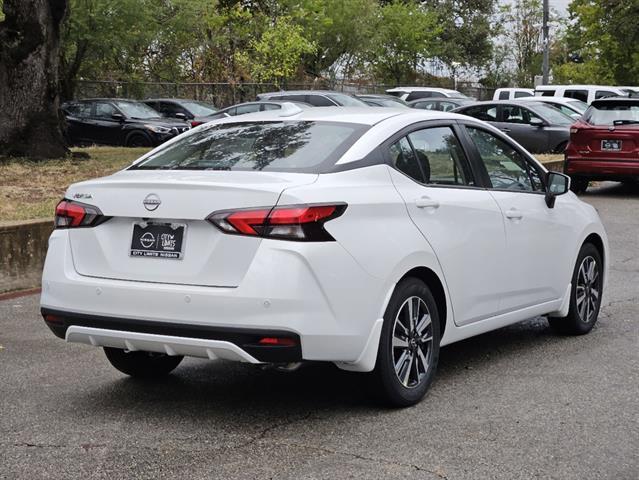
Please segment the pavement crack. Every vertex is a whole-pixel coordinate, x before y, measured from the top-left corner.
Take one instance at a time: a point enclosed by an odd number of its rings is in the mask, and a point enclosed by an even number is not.
[[[278,429],[286,427],[296,423],[305,421],[310,419],[313,414],[309,412],[301,417],[295,419],[291,419],[285,422],[269,426],[261,430],[259,433],[242,444],[237,446],[236,448],[244,448],[248,446],[252,445],[262,440],[270,433]]]
[[[64,448],[68,447],[66,445],[46,444],[33,443],[25,442],[17,442],[19,443],[14,443],[14,446],[19,447],[41,448]]]

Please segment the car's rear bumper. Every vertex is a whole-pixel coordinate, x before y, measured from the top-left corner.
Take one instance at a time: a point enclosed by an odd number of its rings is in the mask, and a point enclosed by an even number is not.
[[[586,177],[593,180],[621,180],[634,177],[639,177],[639,159],[635,160],[623,160],[612,158],[593,158],[573,157],[567,156],[565,161],[564,168],[565,173],[572,176],[577,176]]]
[[[252,363],[288,363],[302,360],[300,340],[297,334],[286,331],[228,328],[196,325],[187,325],[165,322],[155,322],[121,318],[105,317],[42,308],[41,312],[45,322],[55,335],[70,342],[84,343],[88,345],[165,353],[169,355],[178,355],[193,356],[214,359],[221,358]],[[259,342],[265,338],[287,340],[280,345],[264,344]]]
[[[43,312],[62,317],[62,324],[49,326],[68,341],[76,341],[77,335],[69,336],[69,326],[121,332],[123,340],[133,333],[188,339],[228,341],[262,362],[306,360],[357,363],[368,343],[375,324],[381,318],[388,289],[382,280],[368,274],[359,265],[337,242],[324,242],[314,246],[298,242],[263,241],[253,263],[238,287],[211,287],[118,280],[82,276],[76,272],[73,264],[68,231],[56,230],[51,236],[43,274],[41,305]],[[297,350],[289,349],[286,358],[274,357],[263,348],[256,350],[251,349],[259,335],[270,336],[273,332],[299,340]],[[239,339],[228,336],[229,332],[246,336]],[[84,343],[90,334],[82,334]],[[166,343],[177,352],[175,344]],[[316,256],[311,253],[321,249]],[[155,339],[161,343],[167,340]]]

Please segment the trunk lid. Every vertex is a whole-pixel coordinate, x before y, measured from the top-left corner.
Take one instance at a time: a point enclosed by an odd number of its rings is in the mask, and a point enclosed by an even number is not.
[[[76,184],[68,189],[67,198],[99,207],[104,215],[114,217],[97,227],[70,229],[69,233],[74,266],[79,275],[112,279],[174,284],[229,287],[237,287],[246,273],[262,239],[224,234],[205,219],[212,213],[220,210],[275,206],[283,190],[290,187],[313,183],[317,178],[316,174],[270,172],[220,171],[169,171],[129,170],[101,179]],[[177,259],[130,256],[135,224],[184,226],[182,242],[183,258]]]
[[[573,125],[573,133],[571,133],[571,142],[575,148],[597,154],[597,158],[604,157],[609,157],[612,159],[626,159],[639,160],[638,151],[639,153],[639,125],[635,124],[610,126],[582,124]],[[610,141],[621,141],[621,150],[602,149],[603,143],[610,143]]]

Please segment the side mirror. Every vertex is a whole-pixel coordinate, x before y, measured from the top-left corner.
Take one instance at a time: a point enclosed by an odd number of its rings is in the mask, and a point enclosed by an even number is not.
[[[115,120],[122,121],[124,120],[124,116],[120,113],[114,113],[113,112],[112,117]]]
[[[576,120],[580,120],[582,119],[582,115],[578,114],[580,113],[575,112],[575,113],[570,114],[571,117]]]
[[[557,172],[551,172],[553,171],[547,173],[546,178],[546,189],[545,201],[549,209],[554,207],[556,197],[567,193],[570,188],[570,177],[564,174]]]
[[[530,119],[529,124],[534,127],[540,128],[544,126],[545,124],[545,122],[538,118],[534,117]]]
[[[175,112],[174,117],[182,120],[186,120],[187,118],[187,116],[183,113],[176,113]]]

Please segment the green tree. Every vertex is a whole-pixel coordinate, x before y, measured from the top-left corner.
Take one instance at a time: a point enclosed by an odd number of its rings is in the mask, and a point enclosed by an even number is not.
[[[438,55],[439,59],[451,69],[456,67],[480,69],[492,60],[492,39],[501,25],[494,22],[495,0],[439,0],[437,10],[442,28],[440,36],[440,51]]]
[[[294,76],[297,72],[301,63],[302,56],[306,54],[313,54],[316,50],[315,44],[303,37],[303,30],[301,26],[292,24],[289,17],[280,17],[262,35],[260,39],[251,41],[249,50],[237,53],[237,59],[250,73],[252,78],[257,81],[264,82],[272,81],[281,85],[286,80]]]
[[[397,84],[414,80],[420,67],[427,60],[438,56],[437,39],[441,31],[436,12],[428,10],[417,4],[394,1],[383,6],[378,10],[368,48],[365,54],[365,59],[371,67],[376,78],[383,81],[391,80]]]
[[[573,0],[569,7],[570,21],[565,37],[568,53],[562,64],[554,67],[553,72],[556,78],[568,82],[575,82],[632,85],[639,83],[639,30],[636,26],[639,22],[639,0]]]

